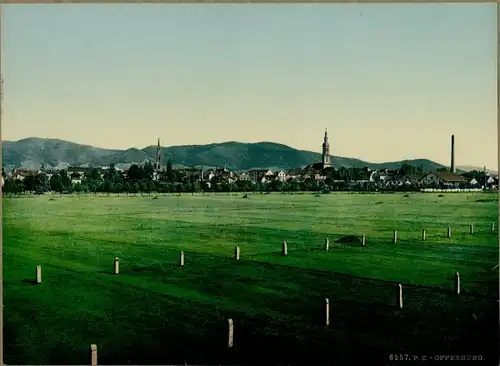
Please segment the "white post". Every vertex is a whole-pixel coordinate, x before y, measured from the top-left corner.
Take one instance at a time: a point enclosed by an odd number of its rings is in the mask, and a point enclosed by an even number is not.
[[[403,294],[402,285],[400,284],[397,286],[399,287],[398,302],[398,306],[399,308],[403,308]]]
[[[39,264],[36,268],[36,283],[39,284],[42,282],[42,269],[40,265]]]
[[[327,298],[325,298],[325,325],[328,326],[329,326],[330,321],[329,321],[330,316],[329,299]]]
[[[229,330],[228,341],[228,348],[234,347],[233,346],[234,342],[233,343],[234,333],[234,324],[232,319],[228,319]]]
[[[96,344],[91,344],[90,349],[91,347],[91,365],[93,366],[97,366],[97,348]]]

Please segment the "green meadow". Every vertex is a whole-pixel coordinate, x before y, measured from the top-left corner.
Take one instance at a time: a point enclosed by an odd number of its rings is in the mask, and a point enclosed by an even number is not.
[[[389,363],[391,353],[418,357],[457,354],[482,356],[484,365],[498,364],[498,261],[498,195],[478,193],[446,194],[330,194],[253,194],[243,199],[241,194],[141,196],[45,196],[3,199],[4,360],[6,364],[90,364],[90,344],[97,344],[99,364],[354,364],[358,361],[376,365]],[[234,346],[228,349],[228,318],[234,320]],[[330,301],[330,326],[325,326],[324,298]],[[36,265],[42,265],[42,284],[34,284]],[[397,307],[398,283],[403,285],[403,309]],[[460,272],[461,294],[455,294],[455,273]],[[120,259],[120,274],[112,274],[114,257]],[[288,256],[281,255],[282,241],[288,242]],[[179,251],[185,252],[185,266],[179,267]],[[233,259],[236,245],[241,249],[240,261]],[[393,229],[398,231],[398,243],[392,243]],[[366,247],[359,245],[362,233],[366,234]],[[330,251],[324,250],[324,240],[329,237]],[[427,241],[421,241],[421,229],[427,232]],[[452,238],[446,238],[447,227],[452,227]],[[495,232],[490,234],[490,223],[495,222]],[[469,234],[469,223],[474,225],[474,234]]]

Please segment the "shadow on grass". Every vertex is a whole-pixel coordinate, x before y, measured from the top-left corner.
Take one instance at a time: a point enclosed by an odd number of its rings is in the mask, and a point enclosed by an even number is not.
[[[166,264],[157,265],[141,266],[136,266],[132,267],[125,272],[123,273],[151,273],[160,275],[164,275],[176,269],[184,269],[178,264],[173,264],[170,263]]]
[[[454,290],[450,288],[437,287],[424,285],[405,283],[388,280],[382,280],[368,277],[352,275],[340,272],[336,272],[325,270],[301,268],[289,265],[262,262],[253,260],[248,260],[245,262],[250,262],[265,267],[275,269],[282,269],[302,273],[312,274],[318,276],[318,275],[328,277],[334,276],[340,279],[356,280],[360,280],[369,284],[373,284],[392,287],[396,288],[398,284],[408,288],[423,289],[436,293],[445,294],[453,294]],[[489,299],[493,299],[494,297],[482,294],[463,292],[461,296]],[[450,283],[454,282],[454,277],[450,277]]]
[[[241,257],[238,262],[231,256],[216,255],[207,253],[189,252],[185,252],[185,263],[184,267],[180,267],[178,263],[178,257],[170,263],[157,263],[149,265],[137,266],[121,269],[120,274],[125,275],[134,274],[168,278],[172,276],[177,277],[174,273],[181,270],[185,273],[181,277],[203,275],[208,265],[214,273],[220,271],[225,272],[230,270],[231,266],[245,267],[246,266],[255,266],[272,270],[287,271],[295,274],[300,273],[310,275],[321,278],[324,277],[334,277],[338,279],[342,279],[360,281],[368,285],[380,286],[390,288],[392,287],[397,288],[398,283],[404,287],[431,291],[433,293],[454,295],[454,276],[449,277],[450,287],[442,287],[408,283],[389,280],[385,280],[364,276],[358,276],[345,273],[321,269],[304,268],[293,265],[270,263],[252,258],[264,256],[271,258],[275,258],[284,257],[281,251],[267,253],[259,253]],[[321,252],[328,253],[322,248],[304,248],[292,250],[288,252],[288,256],[293,255],[294,252],[307,253],[317,253]],[[493,295],[488,295],[476,292],[462,291],[461,297],[468,297],[488,299],[493,299]],[[350,246],[357,247],[356,243],[352,244],[348,243],[341,243],[343,244],[330,245],[329,252],[333,252]],[[99,271],[98,273],[114,276],[111,271]],[[462,279],[462,284],[468,284],[469,281]]]
[[[482,203],[493,202],[497,202],[500,200],[496,199],[478,199],[474,202]]]
[[[343,246],[354,246],[358,247],[361,246],[362,241],[360,237],[353,235],[349,235],[341,237],[335,242]]]
[[[331,252],[349,247],[358,247],[362,248],[362,245],[351,245],[343,243],[330,242],[329,249],[327,252],[324,247],[325,246],[320,246],[312,248],[295,248],[288,246],[287,251],[287,256],[293,255],[293,253],[318,253],[322,252],[326,253]],[[263,257],[261,256],[270,257],[279,257],[283,256],[281,249],[271,252],[263,252],[257,253],[241,256],[242,259],[246,258]],[[291,244],[288,241],[287,244]]]
[[[25,279],[21,281],[23,284],[28,285],[37,285],[37,284],[36,280],[29,279]]]
[[[105,271],[101,270],[102,271],[97,271],[98,274],[108,275],[113,276],[117,276],[114,273],[114,272],[107,270],[109,271]]]
[[[192,365],[196,364],[243,365],[257,364],[320,365],[382,364],[389,353],[425,352],[431,354],[471,353],[494,357],[486,351],[493,346],[493,339],[479,338],[481,327],[490,326],[488,334],[493,334],[493,317],[481,316],[478,322],[470,314],[480,302],[455,301],[443,296],[445,307],[440,301],[421,307],[412,307],[412,301],[405,302],[405,308],[401,310],[395,306],[395,296],[388,304],[365,301],[354,292],[337,299],[332,292],[331,325],[328,329],[321,325],[324,320],[323,297],[331,292],[334,285],[339,292],[348,292],[359,284],[359,291],[372,291],[373,296],[385,297],[387,290],[395,286],[395,282],[372,279],[327,271],[247,260],[236,262],[231,257],[186,252],[186,267],[181,269],[175,264],[157,262],[153,264],[126,268],[121,274],[131,277],[135,274],[160,275],[179,285],[206,295],[198,298],[168,294],[163,288],[143,287],[144,282],[130,283],[119,281],[95,281],[93,288],[100,292],[120,295],[124,300],[119,311],[106,300],[99,306],[113,318],[112,325],[102,330],[89,332],[88,325],[75,326],[72,332],[85,334],[85,344],[76,344],[71,341],[58,341],[43,355],[38,355],[45,364],[84,364],[90,357],[88,348],[90,343],[98,344],[98,364],[169,364]],[[246,289],[243,285],[252,281],[265,288],[282,282],[276,292],[258,293],[257,289]],[[227,318],[234,319],[234,348],[227,348],[228,328]],[[443,293],[442,289],[425,286],[413,286]],[[8,349],[12,355],[16,352],[12,339]],[[210,301],[213,297],[223,299],[224,304]],[[17,323],[9,326],[11,332],[20,328]],[[494,306],[489,306],[483,310],[491,314]],[[424,291],[418,298],[432,297]],[[338,278],[348,280],[337,283]],[[286,292],[288,283],[293,286]],[[108,270],[100,274],[112,274]],[[167,276],[175,271],[178,275]]]

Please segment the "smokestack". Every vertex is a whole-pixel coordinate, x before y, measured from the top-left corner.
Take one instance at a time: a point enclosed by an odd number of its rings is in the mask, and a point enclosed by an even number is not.
[[[454,139],[454,135],[452,135],[451,138],[451,172],[454,173],[456,172],[455,165],[455,161],[454,146],[455,144]]]

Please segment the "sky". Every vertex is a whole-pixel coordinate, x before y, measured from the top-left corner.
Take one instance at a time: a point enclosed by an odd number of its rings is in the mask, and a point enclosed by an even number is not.
[[[4,83],[2,140],[17,140],[28,137],[56,138],[106,148],[141,148],[155,144],[159,136],[162,146],[193,145],[229,141],[253,142],[273,141],[300,149],[320,152],[324,131],[328,128],[331,154],[376,162],[423,158],[450,165],[450,135],[455,134],[456,165],[498,167],[497,72],[497,12],[494,4],[101,4],[2,5],[2,68]]]

